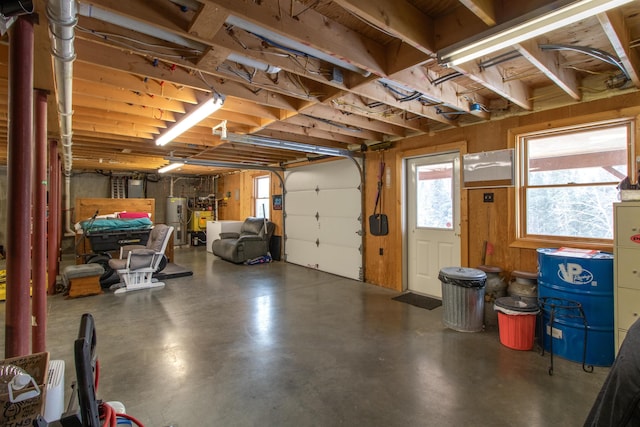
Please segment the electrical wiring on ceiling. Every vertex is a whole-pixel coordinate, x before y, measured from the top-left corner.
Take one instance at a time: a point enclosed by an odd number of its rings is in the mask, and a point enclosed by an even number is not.
[[[311,58],[316,59],[306,53],[282,46],[268,39],[250,32],[248,31],[243,31],[257,39],[267,48],[264,49],[251,48],[238,37],[235,32],[233,26],[227,25],[226,27],[226,31],[235,42],[245,50],[256,52],[266,55],[272,55],[291,60],[294,64],[305,71],[305,73],[317,75],[329,75],[330,71],[319,68],[315,69],[311,68],[309,62]],[[304,57],[307,61],[306,65],[299,61],[299,57]],[[275,51],[269,49],[275,49]]]
[[[364,131],[362,129],[357,127],[344,124],[327,119],[313,116],[305,114],[300,114],[301,116],[321,122],[337,128],[351,132],[359,133]]]
[[[196,59],[203,53],[199,50],[185,47],[171,47],[163,45],[148,43],[125,36],[113,33],[103,32],[82,27],[77,24],[78,31],[93,35],[101,39],[142,54],[175,59]],[[169,50],[176,53],[169,53],[163,52],[160,50]],[[155,49],[156,50],[148,49],[138,46],[142,46]],[[177,52],[183,52],[188,54],[182,54]]]
[[[376,111],[372,111],[372,107],[364,108],[357,105],[351,104],[338,99],[339,100],[332,100],[332,104],[337,107],[347,107],[360,112],[368,116],[388,117],[399,116],[402,110],[393,109],[393,108],[387,105],[385,110],[380,112]],[[381,105],[385,105],[384,103],[378,103]]]
[[[627,80],[631,80],[627,70],[619,59],[613,55],[605,51],[591,47],[556,44],[540,44],[539,48],[544,51],[554,50],[561,51],[573,51],[585,54],[616,67],[623,73]]]
[[[436,102],[423,94],[422,92],[416,91],[407,94],[397,88],[393,87],[393,86],[383,82],[379,83],[387,90],[393,94],[396,101],[401,102],[401,103],[415,100],[419,101],[422,105],[427,106],[434,106],[441,105],[441,102]],[[398,97],[394,96],[398,94]]]

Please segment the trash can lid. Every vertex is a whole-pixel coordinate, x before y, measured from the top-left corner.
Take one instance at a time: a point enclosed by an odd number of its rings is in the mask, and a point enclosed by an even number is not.
[[[486,273],[478,269],[462,267],[445,267],[440,270],[438,278],[442,282],[464,287],[484,287],[486,282]]]
[[[494,307],[495,311],[500,311],[507,314],[534,314],[539,312],[539,308],[537,304],[527,301],[518,296],[509,296],[507,297],[502,297],[495,300]]]

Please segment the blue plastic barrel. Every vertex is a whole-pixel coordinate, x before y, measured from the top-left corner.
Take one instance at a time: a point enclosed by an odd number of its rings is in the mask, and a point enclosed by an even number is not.
[[[591,255],[580,253],[572,254],[565,251],[560,252],[555,248],[538,248],[538,297],[557,298],[577,302],[582,306],[587,325],[587,337],[586,364],[598,366],[612,366],[615,357],[614,340],[613,259],[613,253],[599,252]],[[547,327],[550,315],[549,310],[543,310],[544,337],[545,349],[549,350],[550,339],[553,339],[553,353],[578,363],[583,361],[584,337],[584,322],[579,316],[557,319],[551,327]]]

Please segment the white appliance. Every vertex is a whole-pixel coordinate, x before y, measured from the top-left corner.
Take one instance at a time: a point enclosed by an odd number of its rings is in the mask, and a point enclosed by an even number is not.
[[[49,363],[49,369],[47,381],[47,388],[45,396],[45,405],[43,417],[49,423],[60,419],[64,410],[64,384],[65,362],[62,360],[51,360]]]
[[[219,220],[217,221],[207,221],[206,230],[206,250],[211,253],[213,252],[212,248],[212,244],[215,240],[219,239],[220,233],[227,232],[234,232],[239,233],[242,225],[244,221],[226,220]]]

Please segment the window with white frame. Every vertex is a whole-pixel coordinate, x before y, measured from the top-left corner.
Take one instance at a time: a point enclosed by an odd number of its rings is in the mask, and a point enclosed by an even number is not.
[[[254,179],[255,203],[255,212],[254,214],[256,217],[270,219],[270,178],[269,174],[264,176],[259,176]]]
[[[633,126],[631,121],[597,124],[575,128],[533,133],[518,136],[521,167],[518,207],[520,221],[519,238],[528,238],[576,241],[610,241],[613,237],[613,215],[612,204],[618,200],[617,185],[627,174],[627,162]]]

